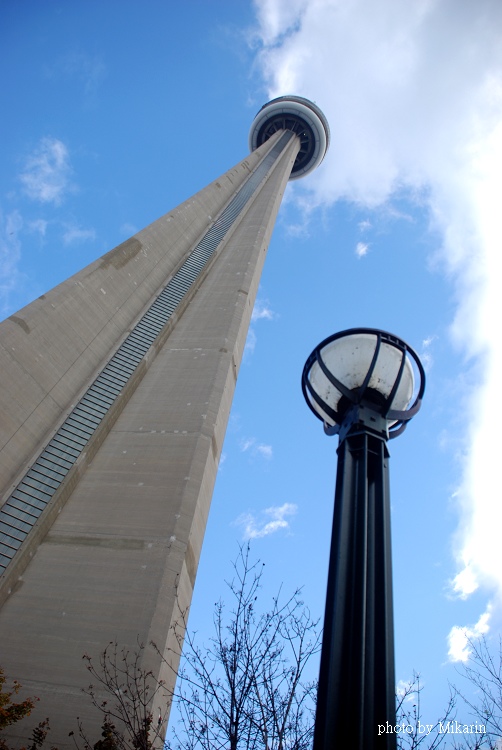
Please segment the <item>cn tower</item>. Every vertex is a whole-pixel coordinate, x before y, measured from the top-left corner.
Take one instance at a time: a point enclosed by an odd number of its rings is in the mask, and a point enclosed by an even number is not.
[[[142,666],[174,686],[173,670],[167,668],[151,643],[166,655],[175,647],[172,626],[190,605],[221,450],[253,306],[274,223],[287,182],[310,174],[322,161],[329,144],[329,128],[323,113],[308,99],[285,95],[266,104],[254,119],[249,136],[250,154],[198,193],[0,324],[0,622],[1,664],[8,679],[18,679],[25,694],[40,698],[30,719],[14,725],[6,739],[26,743],[33,726],[43,718],[50,717],[50,744],[61,749],[74,746],[67,733],[75,729],[78,715],[97,742],[102,718],[81,691],[89,681],[81,658],[85,652],[97,659],[110,640],[133,651],[139,642],[145,644]],[[154,715],[167,716],[167,705],[153,705]]]

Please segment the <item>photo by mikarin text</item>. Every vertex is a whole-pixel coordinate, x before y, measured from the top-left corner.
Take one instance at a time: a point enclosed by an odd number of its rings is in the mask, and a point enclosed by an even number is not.
[[[400,724],[392,725],[387,720],[386,724],[379,724],[377,727],[377,732],[379,736],[383,734],[430,734],[435,728],[438,734],[486,734],[486,729],[485,725],[476,723],[470,724],[463,724],[457,721],[453,720],[452,721],[442,722],[435,724],[423,724],[419,721],[417,725],[406,724],[404,721]]]

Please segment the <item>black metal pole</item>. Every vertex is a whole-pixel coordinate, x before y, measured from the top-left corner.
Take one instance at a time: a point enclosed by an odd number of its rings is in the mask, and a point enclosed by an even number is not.
[[[339,442],[334,515],[314,739],[314,750],[349,747],[353,750],[396,750],[395,684],[389,488],[387,434],[384,419],[377,417],[382,424],[382,431],[370,428],[356,420]]]

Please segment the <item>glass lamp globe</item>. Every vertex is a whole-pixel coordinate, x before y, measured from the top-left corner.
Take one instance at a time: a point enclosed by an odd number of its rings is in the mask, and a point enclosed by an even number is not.
[[[425,378],[420,360],[410,347],[395,336],[372,329],[351,329],[330,337],[321,343],[312,353],[306,363],[303,376],[303,389],[307,402],[316,415],[329,427],[341,424],[347,411],[351,406],[363,404],[387,419],[389,427],[408,420],[418,411],[423,393]],[[419,381],[417,398],[411,408],[410,404],[417,389],[415,372]]]

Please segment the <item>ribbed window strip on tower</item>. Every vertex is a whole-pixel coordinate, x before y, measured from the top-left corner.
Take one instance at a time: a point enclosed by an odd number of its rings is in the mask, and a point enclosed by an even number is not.
[[[109,361],[12,493],[0,511],[0,575],[4,571],[85,447],[105,416],[159,334],[219,246],[232,225],[254,193],[287,143],[293,137],[291,132],[285,132],[199,242],[187,259],[164,288]]]

